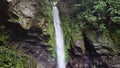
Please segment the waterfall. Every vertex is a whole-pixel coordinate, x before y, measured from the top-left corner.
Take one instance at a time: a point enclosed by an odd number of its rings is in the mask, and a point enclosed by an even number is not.
[[[54,21],[55,33],[56,47],[57,58],[57,62],[58,68],[65,68],[66,67],[65,56],[65,52],[64,48],[65,44],[64,46],[63,32],[60,24],[61,22],[60,21],[58,8],[55,6],[53,6],[53,15]]]

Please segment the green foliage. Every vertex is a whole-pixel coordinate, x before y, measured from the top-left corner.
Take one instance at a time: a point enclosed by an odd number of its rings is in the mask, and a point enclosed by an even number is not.
[[[103,23],[99,25],[100,31],[104,31],[106,28],[104,23]]]
[[[24,17],[20,16],[16,15],[18,14],[13,14],[9,13],[9,17],[8,21],[13,23],[17,23],[21,21],[20,20]]]
[[[55,43],[54,30],[54,25],[49,22],[48,31],[47,31],[50,36],[50,38],[48,42],[48,43],[51,47],[48,49],[51,51],[51,55],[54,59],[56,57],[55,48]]]
[[[116,23],[120,24],[120,17],[111,17],[113,22]]]
[[[118,37],[119,37],[120,37],[120,33],[120,30],[117,30],[116,32]],[[119,42],[120,40],[119,38]]]
[[[70,49],[70,47],[72,39],[72,30],[69,23],[71,22],[69,18],[62,18],[61,20],[62,24],[63,32],[65,44],[65,51],[66,59],[69,60],[68,49]]]
[[[116,45],[119,49],[120,47],[120,29],[116,29],[115,33],[111,33],[114,35],[112,36],[114,39],[114,43],[116,43]]]
[[[94,8],[95,13],[96,11],[100,13],[104,13],[106,11],[104,11],[107,5],[106,4],[104,1],[99,1],[95,3],[97,5],[93,6]]]
[[[55,53],[55,40],[54,40],[55,38],[54,38],[54,25],[53,26],[52,9],[51,8],[52,8],[52,4],[51,3],[52,1],[54,1],[54,0],[51,1],[51,0],[44,0],[44,1],[37,0],[38,1],[38,8],[37,8],[36,18],[42,18],[43,17],[45,18],[45,24],[47,24],[47,27],[45,28],[48,31],[44,32],[44,34],[47,34],[50,35],[49,41],[47,42],[48,45],[50,45],[50,48],[48,49],[51,52],[51,55],[54,58],[56,57],[56,53]],[[55,1],[57,1],[55,0]],[[43,29],[43,28],[42,29]]]
[[[4,26],[2,25],[0,25],[0,43],[1,45],[5,45],[6,44],[9,37],[8,34],[7,36],[8,31],[6,31]]]
[[[11,18],[7,21],[15,23],[20,21],[18,20],[20,19]]]
[[[10,47],[6,44],[8,44],[8,39],[10,38],[8,34],[8,30],[6,30],[4,26],[0,24],[0,68],[28,68],[27,60],[27,56],[24,55],[19,52],[11,47]]]
[[[3,68],[1,67],[6,68],[29,68],[27,62],[27,56],[24,55],[16,51],[12,50],[9,49],[3,46],[0,46],[0,68]]]
[[[51,17],[51,8],[52,8],[51,4],[49,0],[45,0],[43,1],[37,0],[38,4],[37,5],[36,18],[40,18],[43,17],[50,19],[47,17]]]
[[[93,0],[95,1],[91,0],[87,0],[89,1],[83,0],[80,1],[74,4],[72,9],[71,10],[72,12],[71,13],[73,16],[74,21],[75,19],[74,23],[71,24],[74,26],[74,29],[78,30],[82,29],[80,30],[94,30],[98,32],[99,33],[103,33],[101,34],[105,35],[110,38],[109,41],[110,43],[114,43],[114,45],[112,44],[113,46],[110,47],[114,47],[115,44],[116,48],[118,46],[120,46],[119,37],[120,39],[119,33],[120,27],[119,29],[120,21],[120,0]],[[112,42],[111,40],[112,38]]]
[[[51,18],[52,16],[52,14],[50,18],[49,16],[48,20],[47,33],[48,34],[50,35],[50,39],[49,39],[48,43],[50,46],[49,50],[51,51],[51,55],[54,59],[56,57],[55,48],[55,40],[54,29],[54,25],[52,21],[54,20]],[[50,14],[49,13],[49,15],[50,15]]]
[[[65,49],[66,59],[69,60],[70,58],[70,57],[68,53],[68,49],[69,50],[71,45],[73,45],[74,40],[82,40],[83,38],[80,33],[81,32],[81,28],[79,24],[77,24],[74,20],[69,18],[69,17],[64,18],[66,17],[62,18],[61,17],[62,23],[63,32],[64,36],[65,46],[66,51]],[[73,22],[74,22],[74,23],[73,24]]]
[[[46,15],[48,15],[47,20],[48,24],[47,29],[47,34],[51,35],[50,36],[50,38],[48,42],[48,43],[51,47],[48,49],[51,51],[51,55],[54,59],[56,57],[55,48],[55,39],[54,30],[54,26],[53,22],[52,13],[50,9],[49,10],[48,12],[50,12]]]
[[[64,18],[60,20],[62,20],[62,25],[64,34],[65,44],[67,49],[71,48],[70,47],[71,37],[72,32],[69,22],[70,24],[70,20],[68,18]]]

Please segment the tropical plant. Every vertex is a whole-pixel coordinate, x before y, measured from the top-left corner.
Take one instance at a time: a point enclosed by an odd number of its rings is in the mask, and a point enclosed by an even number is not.
[[[24,55],[18,51],[14,49],[13,48],[8,46],[9,38],[10,38],[8,34],[8,30],[5,29],[4,25],[1,25],[0,23],[0,68],[28,68],[27,59],[28,59],[26,55]]]

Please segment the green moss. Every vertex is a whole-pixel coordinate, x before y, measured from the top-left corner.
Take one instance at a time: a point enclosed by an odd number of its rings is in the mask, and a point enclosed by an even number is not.
[[[83,41],[83,38],[81,34],[81,27],[77,27],[80,26],[74,23],[76,22],[72,19],[65,17],[67,18],[61,18],[62,22],[63,33],[64,35],[65,42],[65,46],[66,50],[65,51],[67,61],[68,59],[69,61],[70,57],[68,53],[68,49],[69,50],[71,45],[73,45],[75,40],[78,40]]]
[[[70,44],[72,31],[69,25],[70,21],[69,18],[63,18],[61,19],[62,21],[62,25],[63,31],[65,42],[66,48],[69,49],[70,49]]]
[[[17,51],[13,50],[10,49],[4,46],[0,46],[0,68],[2,67],[9,68],[13,68],[11,67],[15,68],[13,67],[18,68],[29,68],[27,63],[27,59],[28,59],[26,55],[24,55]]]
[[[54,57],[56,57],[55,48],[55,38],[54,31],[54,27],[53,23],[49,23],[48,29],[47,32],[50,36],[50,38],[48,42],[48,43],[51,47],[49,49],[51,52],[52,57],[56,58]]]
[[[55,48],[55,40],[54,29],[54,25],[52,15],[52,13],[50,9],[49,10],[47,13],[48,14],[47,21],[48,22],[47,31],[46,33],[50,35],[50,39],[49,39],[48,43],[51,47],[48,49],[51,51],[51,55],[54,59],[56,57]]]
[[[112,49],[111,53],[110,54],[114,55],[120,53],[118,52],[119,48],[119,43],[118,39],[119,39],[116,33],[116,32],[111,33],[110,30],[106,29],[103,29],[103,33],[102,34],[103,38],[107,38],[107,40],[108,42],[103,43],[106,44],[107,47]],[[116,30],[116,29],[115,28],[115,30]],[[103,41],[102,40],[102,42],[103,42]]]
[[[52,14],[52,8],[51,10],[52,7],[51,2],[49,0],[45,0],[42,2],[39,0],[38,1],[38,6],[36,15],[36,19],[37,17],[38,19],[44,17],[45,19],[45,20],[44,24],[48,24],[46,26],[46,28],[40,28],[47,31],[42,32],[44,33],[42,34],[49,35],[50,35],[50,37],[47,43],[47,44],[51,47],[47,49],[51,52],[51,56],[55,58],[56,57],[55,48],[55,44],[54,31],[54,26]],[[44,43],[46,43],[45,41]]]

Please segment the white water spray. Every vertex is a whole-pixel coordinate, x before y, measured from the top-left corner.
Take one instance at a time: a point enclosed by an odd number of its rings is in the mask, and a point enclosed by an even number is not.
[[[62,29],[60,25],[60,21],[58,8],[55,6],[53,6],[53,16],[54,20],[55,34],[56,46],[57,58],[57,62],[58,68],[66,68],[65,56],[65,52],[64,48],[65,44],[64,46],[63,32]]]

